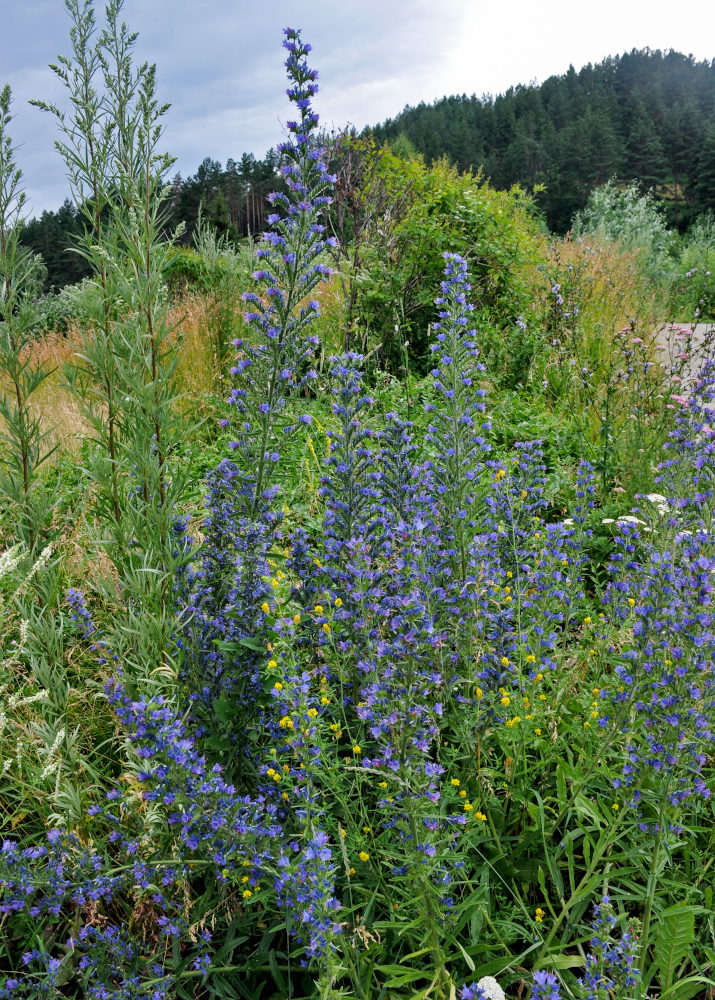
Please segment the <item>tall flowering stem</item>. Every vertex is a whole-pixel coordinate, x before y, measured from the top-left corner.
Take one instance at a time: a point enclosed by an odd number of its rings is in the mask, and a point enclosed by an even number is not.
[[[9,131],[12,119],[10,86],[0,88],[0,429],[0,495],[2,506],[15,512],[15,533],[33,548],[47,526],[49,507],[40,477],[40,468],[50,457],[54,449],[48,445],[48,432],[42,430],[42,422],[30,399],[48,376],[50,371],[34,359],[30,349],[37,320],[34,301],[41,282],[41,260],[21,246],[20,240],[25,202],[21,170],[16,166],[15,151]]]
[[[321,259],[333,239],[324,237],[323,210],[331,202],[330,191],[335,178],[328,173],[325,163],[326,151],[316,141],[318,117],[310,103],[317,91],[317,71],[309,68],[306,58],[312,46],[303,43],[297,30],[285,29],[284,46],[289,52],[286,64],[290,85],[286,93],[299,112],[298,119],[287,123],[290,138],[277,148],[285,161],[280,169],[288,191],[268,195],[276,210],[267,217],[273,229],[265,234],[257,253],[260,266],[253,274],[259,289],[243,295],[250,308],[244,316],[255,337],[250,344],[240,340],[235,343],[241,353],[232,374],[241,375],[241,383],[230,396],[239,413],[236,438],[230,447],[239,452],[250,516],[257,517],[265,502],[275,496],[275,472],[279,454],[275,444],[276,434],[291,427],[283,415],[286,400],[312,373],[304,369],[317,338],[309,336],[308,327],[319,311],[318,302],[307,297],[332,271]]]
[[[209,704],[219,690],[242,693],[241,701],[251,708],[259,687],[258,662],[253,649],[238,644],[262,631],[270,598],[268,559],[280,517],[271,504],[278,492],[277,472],[280,455],[279,436],[295,428],[284,412],[287,400],[314,374],[309,368],[309,358],[318,338],[309,336],[309,325],[319,312],[318,303],[307,298],[312,290],[332,272],[321,260],[330,240],[323,237],[322,211],[330,202],[332,180],[324,163],[326,152],[316,141],[318,117],[310,105],[317,88],[317,71],[308,68],[306,59],[311,47],[301,41],[299,32],[286,28],[283,44],[289,54],[286,63],[290,85],[286,93],[299,110],[298,120],[288,122],[289,139],[278,147],[285,161],[280,169],[288,191],[268,196],[276,210],[267,218],[273,229],[265,233],[257,254],[260,266],[253,274],[258,289],[243,295],[250,308],[245,317],[252,334],[251,339],[234,341],[240,353],[231,374],[238,378],[229,400],[238,410],[233,425],[233,461],[224,460],[210,476],[205,539],[201,563],[189,577],[186,676],[193,678],[194,696]],[[231,644],[231,654],[226,656],[225,643]],[[308,415],[297,420],[308,424]]]
[[[372,397],[364,394],[361,378],[362,374],[356,367],[362,360],[362,355],[350,353],[339,357],[333,357],[331,371],[334,381],[332,411],[338,422],[339,428],[331,437],[327,469],[321,480],[321,494],[326,500],[325,535],[326,554],[332,562],[340,563],[347,542],[366,536],[375,527],[374,510],[379,493],[376,487],[377,474],[374,470],[374,455],[370,443],[374,435],[361,421],[361,416],[373,403]]]
[[[475,387],[476,375],[484,366],[476,361],[477,351],[474,329],[469,327],[469,314],[474,308],[466,299],[471,287],[467,281],[467,263],[459,254],[445,253],[445,280],[441,283],[442,295],[434,301],[439,308],[439,322],[433,325],[438,334],[430,349],[437,355],[438,365],[432,372],[438,404],[426,407],[433,415],[427,437],[436,450],[436,457],[431,466],[435,491],[441,502],[443,524],[451,540],[453,567],[461,582],[467,578],[468,564],[470,510],[474,502],[476,485],[480,470],[481,453],[490,447],[481,432],[490,426],[479,418],[486,408],[483,400],[484,390]]]

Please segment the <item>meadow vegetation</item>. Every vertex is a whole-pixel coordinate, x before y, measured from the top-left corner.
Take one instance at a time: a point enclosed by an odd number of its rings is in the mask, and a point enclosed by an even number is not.
[[[0,998],[179,998],[519,999],[712,998],[715,933],[712,781],[715,641],[712,612],[715,366],[712,355],[712,222],[703,219],[686,244],[668,236],[650,199],[611,185],[597,193],[563,240],[545,233],[530,193],[496,191],[479,175],[347,134],[328,145],[313,107],[317,75],[299,31],[283,33],[293,120],[279,149],[282,179],[260,241],[234,246],[201,221],[191,249],[166,230],[168,169],[153,68],[134,63],[134,36],[121,22],[121,0],[110,0],[101,27],[88,0],[69,0],[71,53],[54,67],[67,90],[68,110],[41,105],[58,120],[59,148],[85,222],[79,249],[92,275],[63,294],[62,322],[47,321],[38,260],[19,241],[25,203],[12,140],[10,88],[0,96],[0,825]]]

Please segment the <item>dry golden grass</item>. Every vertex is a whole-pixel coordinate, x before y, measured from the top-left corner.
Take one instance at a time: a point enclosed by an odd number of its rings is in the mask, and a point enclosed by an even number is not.
[[[170,307],[167,319],[171,335],[179,344],[177,379],[183,409],[195,415],[205,415],[211,410],[211,399],[216,394],[223,395],[223,376],[217,372],[213,338],[211,332],[212,305],[208,298],[195,294],[189,294]],[[66,454],[76,455],[84,438],[91,434],[91,428],[83,414],[81,405],[65,384],[62,371],[72,363],[81,347],[84,335],[78,327],[70,327],[66,334],[52,333],[33,343],[31,349],[34,360],[43,365],[50,373],[31,399],[33,412],[41,414],[43,427],[50,435],[48,441]],[[321,342],[321,361],[340,350],[340,321],[343,309],[342,292],[338,278],[333,279],[315,289],[311,296],[321,301],[321,314],[313,327]],[[249,332],[242,318],[243,304],[236,295],[234,321],[238,337]]]
[[[552,242],[547,252],[549,274],[556,273],[564,287],[577,282],[582,323],[606,333],[614,333],[633,322],[641,328],[645,323],[651,329],[662,310],[658,289],[644,277],[638,252],[627,251],[614,242],[600,240],[590,237],[573,241],[570,237]]]
[[[83,342],[84,333],[76,327],[70,327],[66,334],[51,333],[34,342],[30,348],[34,361],[41,365],[50,373],[30,399],[32,412],[41,415],[43,429],[49,433],[48,442],[50,446],[57,445],[63,453],[76,454],[84,438],[91,434],[91,427],[84,416],[79,401],[66,386],[63,371],[75,360]],[[178,374],[180,390],[185,397],[187,410],[201,405],[208,395],[215,390],[213,364],[210,342],[205,329],[203,305],[197,297],[188,297],[170,309],[168,318],[173,337],[178,338],[180,344]]]
[[[90,428],[82,413],[79,403],[64,386],[61,374],[63,367],[75,356],[81,341],[81,333],[75,328],[71,328],[66,335],[50,334],[35,342],[26,350],[31,350],[33,357],[49,374],[31,397],[30,406],[33,413],[41,416],[43,429],[48,433],[47,444],[51,447],[56,446],[65,453],[76,454],[84,437],[90,433]]]
[[[198,404],[216,389],[215,365],[211,339],[206,320],[206,306],[201,296],[189,294],[170,308],[168,316],[169,325],[179,343],[178,378],[181,392],[185,394],[189,405]]]

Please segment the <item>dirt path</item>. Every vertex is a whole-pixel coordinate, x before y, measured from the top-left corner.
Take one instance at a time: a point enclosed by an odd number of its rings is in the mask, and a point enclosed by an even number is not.
[[[668,324],[657,332],[656,341],[665,365],[672,372],[677,372],[682,381],[682,388],[687,391],[688,384],[696,379],[705,361],[715,356],[715,323],[700,323],[694,327],[684,324]]]

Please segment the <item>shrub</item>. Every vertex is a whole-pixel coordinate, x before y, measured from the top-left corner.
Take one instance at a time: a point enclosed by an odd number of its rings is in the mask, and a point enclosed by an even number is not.
[[[462,174],[442,160],[427,168],[420,159],[403,160],[385,149],[379,155],[379,176],[388,194],[388,202],[397,201],[403,191],[409,191],[409,204],[386,244],[380,239],[381,221],[375,222],[377,231],[363,255],[363,267],[360,274],[357,307],[359,325],[367,338],[366,347],[375,348],[386,366],[398,371],[402,363],[402,344],[407,341],[411,362],[422,374],[428,369],[428,328],[435,321],[431,290],[440,283],[443,252],[457,252],[467,260],[472,278],[475,309],[490,319],[482,325],[494,331],[487,342],[491,345],[507,331],[515,331],[517,320],[530,315],[529,296],[537,254],[538,240],[530,199],[518,187],[507,193],[494,191],[479,175]],[[500,351],[494,377],[503,375],[513,384],[526,379],[533,354],[528,350],[516,359]]]

